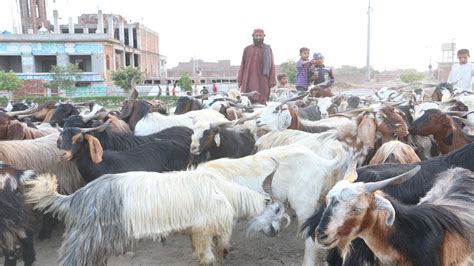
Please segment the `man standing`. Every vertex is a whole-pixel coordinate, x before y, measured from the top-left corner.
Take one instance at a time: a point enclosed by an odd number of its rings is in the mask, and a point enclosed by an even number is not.
[[[275,68],[272,50],[269,44],[264,44],[264,39],[265,35],[263,29],[255,29],[252,35],[253,39],[253,44],[246,47],[243,52],[242,60],[239,71],[237,81],[241,92],[250,92],[255,91],[259,92],[250,98],[252,103],[259,103],[265,105],[270,93],[270,88],[276,85]]]

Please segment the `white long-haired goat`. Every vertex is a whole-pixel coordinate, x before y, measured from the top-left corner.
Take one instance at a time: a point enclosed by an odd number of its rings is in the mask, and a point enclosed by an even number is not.
[[[134,240],[146,238],[160,239],[177,232],[190,234],[195,254],[200,264],[208,265],[215,262],[215,256],[212,251],[213,237],[217,237],[217,260],[221,262],[229,243],[234,219],[242,217],[253,217],[249,227],[249,231],[262,231],[266,234],[273,235],[279,231],[281,219],[285,216],[283,203],[273,202],[270,197],[231,182],[194,171],[172,172],[174,173],[134,172],[104,175],[90,183],[70,196],[59,195],[56,191],[57,184],[55,178],[46,174],[26,184],[32,188],[26,195],[27,202],[34,203],[36,208],[54,213],[64,220],[66,225],[64,240],[59,250],[59,265],[105,265],[108,258],[124,253],[132,244]]]
[[[237,159],[219,159],[202,164],[197,167],[197,171],[202,171],[210,175],[224,178],[258,191],[271,188],[271,192],[275,199],[283,202],[288,201],[290,205],[295,211],[300,225],[313,214],[314,209],[321,206],[320,197],[325,195],[335,183],[343,178],[345,170],[351,161],[344,145],[340,144],[333,147],[331,159],[322,158],[307,148],[301,145],[293,145],[283,146],[261,151],[253,155]],[[310,237],[305,242],[305,260],[314,258],[314,243]],[[271,184],[265,182],[268,175],[276,168]]]
[[[191,111],[184,114],[179,115],[175,115],[169,116],[163,115],[157,112],[150,113],[140,120],[138,122],[135,127],[135,135],[143,136],[155,133],[170,127],[177,126],[185,126],[191,128],[195,121],[202,122],[207,122],[211,123],[218,122],[224,122],[228,121],[225,116],[218,112],[214,110],[210,109],[202,109],[204,110]]]

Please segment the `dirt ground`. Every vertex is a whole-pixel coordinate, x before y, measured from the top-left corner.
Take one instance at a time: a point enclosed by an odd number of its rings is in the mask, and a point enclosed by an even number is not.
[[[239,221],[234,229],[231,241],[231,249],[225,261],[226,265],[300,265],[303,259],[304,249],[304,242],[302,238],[296,235],[297,231],[297,221],[295,217],[292,217],[292,222],[288,228],[283,228],[279,235],[273,238],[266,237],[261,233],[248,237],[246,235],[247,221]],[[176,235],[168,237],[164,246],[159,242],[154,242],[150,240],[140,241],[136,244],[131,252],[111,259],[108,264],[120,266],[131,265],[197,265],[197,261],[193,258],[191,244],[189,238],[183,235]],[[41,240],[35,239],[36,261],[36,266],[44,266],[57,265],[57,251],[61,243],[62,226],[59,226],[60,229],[55,230],[52,238],[48,240]]]

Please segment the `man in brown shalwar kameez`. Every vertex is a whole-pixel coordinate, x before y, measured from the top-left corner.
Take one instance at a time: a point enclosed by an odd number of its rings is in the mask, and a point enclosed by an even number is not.
[[[264,44],[264,39],[265,35],[263,29],[255,29],[252,35],[254,43],[244,48],[242,59],[237,80],[241,92],[250,92],[255,91],[259,92],[250,98],[252,103],[259,103],[265,105],[270,93],[270,88],[276,85],[275,68],[272,50],[269,44]]]

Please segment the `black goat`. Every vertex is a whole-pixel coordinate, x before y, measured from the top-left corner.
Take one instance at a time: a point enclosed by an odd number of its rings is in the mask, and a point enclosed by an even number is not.
[[[199,110],[203,109],[203,107],[202,100],[199,100],[195,98],[188,96],[180,96],[177,101],[175,110],[174,114],[183,114],[193,110]]]
[[[318,105],[316,104],[311,104],[311,105],[304,107],[296,107],[296,105],[291,106],[296,110],[298,115],[300,119],[302,119],[310,121],[317,121],[322,119],[321,112]]]
[[[59,104],[53,114],[49,122],[51,126],[55,126],[57,124],[62,127],[64,126],[65,119],[69,117],[70,116],[79,114],[77,107],[71,104],[67,103],[68,104]]]
[[[192,141],[190,146],[190,150],[192,154],[198,155],[206,151],[209,152],[211,160],[222,158],[240,158],[251,154],[253,150],[255,143],[254,135],[250,131],[249,129],[239,130],[228,128],[223,125],[215,125],[207,123],[198,123],[193,127],[194,133],[192,136]]]
[[[79,171],[86,182],[89,182],[104,174],[115,173],[119,173],[131,171],[151,171],[160,172],[167,171],[182,170],[186,168],[190,162],[192,158],[189,151],[189,146],[174,141],[157,139],[138,146],[132,149],[124,151],[116,151],[106,150],[104,151],[98,139],[79,128],[66,128],[61,133],[58,140],[58,148],[65,150],[63,157],[66,160],[75,160]]]
[[[28,223],[27,214],[27,210],[25,205],[22,191],[23,189],[23,181],[35,174],[31,171],[22,171],[0,162],[0,247],[3,251],[5,258],[4,266],[11,266],[16,265],[18,249],[17,246],[20,246],[24,265],[32,265],[35,260],[35,253],[33,241],[33,233]]]
[[[411,179],[398,185],[392,185],[384,188],[383,192],[405,204],[417,204],[422,197],[424,197],[439,177],[436,175],[453,167],[461,167],[474,171],[474,144],[468,144],[461,148],[446,155],[411,164],[391,164],[371,165],[363,167],[357,169],[358,177],[356,182],[374,182],[387,179],[394,176],[407,172],[415,166],[420,164],[421,168]],[[373,253],[361,239],[357,239],[352,242],[352,248],[357,253],[351,253],[346,259],[344,265],[365,265],[366,262],[369,265],[375,265],[375,258]],[[325,206],[321,206],[303,225],[301,229],[309,234],[307,235],[314,239],[314,233],[317,226],[320,222]],[[331,265],[342,265],[342,260],[337,249],[332,249],[328,255],[327,262]]]

